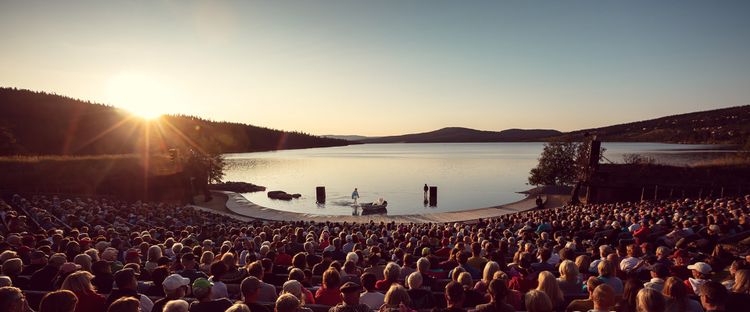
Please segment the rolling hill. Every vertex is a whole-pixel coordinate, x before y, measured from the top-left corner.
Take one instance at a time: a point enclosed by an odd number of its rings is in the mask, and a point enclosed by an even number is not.
[[[177,115],[163,116],[155,121],[145,121],[117,108],[53,94],[8,88],[0,88],[0,155],[18,154],[23,155],[83,155],[130,154],[145,150],[159,152],[171,148],[190,149],[222,153],[246,152],[349,145],[354,142],[309,135],[297,132],[289,132],[236,123],[210,121],[196,117]]]
[[[448,127],[434,131],[422,133],[372,138],[361,140],[358,142],[367,143],[444,143],[467,142],[513,142],[536,141],[542,138],[561,135],[561,132],[554,130],[534,130],[510,129],[497,132],[493,131],[485,131],[459,127]]]

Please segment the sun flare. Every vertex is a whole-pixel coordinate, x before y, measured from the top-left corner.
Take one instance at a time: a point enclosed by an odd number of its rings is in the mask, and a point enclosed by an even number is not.
[[[146,120],[150,120],[155,119],[167,113],[179,111],[178,106],[179,105],[178,94],[165,82],[156,75],[142,72],[121,72],[111,78],[108,84],[108,99],[110,103]]]

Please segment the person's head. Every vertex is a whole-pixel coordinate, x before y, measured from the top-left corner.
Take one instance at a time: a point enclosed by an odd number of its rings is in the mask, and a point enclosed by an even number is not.
[[[328,268],[323,274],[322,279],[322,285],[324,288],[333,289],[338,288],[340,284],[340,275],[339,273],[336,269],[332,268]]]
[[[61,286],[61,289],[68,290],[73,292],[77,294],[92,293],[96,292],[96,288],[92,285],[91,281],[94,277],[92,274],[86,271],[79,271],[72,273],[65,278]]]
[[[188,252],[188,253],[183,254],[180,259],[180,263],[182,264],[183,268],[187,270],[191,270],[195,269],[195,255],[192,253]]]
[[[0,307],[6,308],[8,312],[25,312],[29,309],[28,304],[24,295],[20,289],[15,287],[9,286],[0,287]]]
[[[560,304],[564,301],[564,296],[557,280],[551,272],[547,271],[543,271],[539,273],[538,280],[538,285],[536,289],[544,292],[555,305]]]
[[[261,282],[257,277],[253,276],[249,276],[242,281],[240,286],[243,297],[245,302],[251,303],[257,301],[258,292]]]
[[[670,271],[669,273],[669,268],[665,265],[661,263],[655,263],[650,269],[651,273],[650,273],[652,278],[656,278],[665,279],[669,277]]]
[[[76,295],[72,292],[68,290],[58,290],[51,292],[47,293],[41,300],[38,312],[71,312],[75,311],[76,305],[78,301]]]
[[[12,286],[12,281],[10,278],[10,277],[4,275],[0,275],[0,287]]]
[[[495,272],[499,271],[500,269],[499,265],[497,262],[493,261],[489,261],[484,267],[483,276],[482,280],[486,283],[489,284],[493,277]]]
[[[157,245],[153,245],[148,248],[147,256],[147,260],[150,262],[155,262],[160,258],[162,257],[162,249]]]
[[[357,284],[352,282],[348,282],[340,287],[341,292],[341,296],[345,304],[350,305],[357,305],[359,302],[361,287]]]
[[[123,297],[114,301],[110,306],[106,312],[140,312],[140,300],[133,297]]]
[[[589,298],[591,299],[594,291],[599,285],[603,284],[602,280],[594,276],[592,276],[587,279],[586,284],[587,290],[589,294]]]
[[[538,290],[531,290],[526,293],[524,300],[526,309],[529,312],[552,312],[553,308],[552,302],[549,297],[545,292]]]
[[[184,300],[179,299],[177,300],[171,300],[167,302],[163,308],[163,312],[188,312],[189,310],[189,306],[188,302]]]
[[[603,277],[608,277],[612,276],[613,273],[614,275],[614,267],[610,261],[606,260],[601,260],[603,261],[600,261],[597,267],[598,269],[599,275]]]
[[[274,311],[277,312],[296,312],[300,306],[300,302],[298,298],[291,294],[283,294],[277,298]]]
[[[506,297],[508,293],[508,289],[506,284],[504,280],[498,279],[494,279],[489,283],[488,292],[491,297],[493,302],[504,302]]]
[[[377,277],[372,273],[367,273],[361,274],[361,280],[364,288],[368,291],[374,291],[377,280]]]
[[[417,261],[417,270],[423,274],[429,271],[430,269],[430,263],[428,259],[424,257],[423,257],[418,260]]]
[[[462,285],[455,281],[450,281],[447,285],[445,289],[445,294],[446,300],[449,306],[461,308],[463,304],[465,297],[464,289]]]
[[[395,282],[399,279],[401,269],[399,265],[394,262],[389,262],[384,269],[383,273],[386,280],[391,282]]]
[[[750,270],[745,269],[741,269],[736,271],[734,280],[736,280],[732,288],[732,292],[737,293],[750,294]]]
[[[422,274],[418,272],[414,272],[408,275],[406,281],[407,286],[410,289],[418,289],[423,286],[422,285],[423,281]]]
[[[460,284],[466,289],[466,288],[470,288],[472,287],[474,283],[470,273],[466,272],[461,272],[458,276],[458,277],[456,281]]]
[[[710,265],[704,262],[697,262],[695,263],[686,267],[692,271],[692,273],[693,277],[697,279],[706,279],[710,278],[710,276],[712,269]]]
[[[578,279],[579,273],[579,269],[573,261],[569,260],[565,260],[560,263],[559,268],[560,277],[562,280],[575,283]]]
[[[390,307],[395,308],[399,307],[402,303],[407,306],[411,306],[411,300],[407,290],[402,286],[398,284],[393,284],[385,294],[384,303]]]
[[[293,280],[289,280],[284,283],[282,287],[282,293],[288,293],[293,295],[299,299],[302,305],[303,303],[304,305],[304,297],[302,291],[302,285],[299,281]]]
[[[23,261],[19,258],[13,258],[6,260],[2,265],[2,270],[3,274],[10,276],[18,276],[23,270]]]
[[[204,300],[210,297],[212,291],[213,283],[208,280],[204,278],[198,278],[191,284],[192,293],[195,298],[199,300]]]
[[[253,276],[260,280],[262,280],[264,275],[264,271],[263,264],[261,260],[258,260],[248,265],[247,270],[250,276]]]
[[[637,300],[636,307],[639,312],[663,312],[666,307],[665,299],[663,295],[657,291],[649,288],[644,288],[639,291],[637,295]]]
[[[606,284],[601,284],[595,288],[593,293],[591,294],[591,298],[593,302],[594,309],[605,310],[610,310],[614,306],[615,302],[615,294],[614,290],[610,285]]]
[[[171,274],[164,279],[162,283],[163,289],[166,297],[175,299],[185,297],[188,293],[188,287],[190,287],[190,279],[182,276],[178,274]]]
[[[720,283],[713,281],[708,281],[700,286],[700,296],[701,302],[705,310],[722,310],[729,295],[727,289]]]
[[[134,270],[129,268],[125,268],[118,271],[114,274],[114,278],[117,288],[122,289],[130,289],[135,290],[137,287],[137,281],[136,276]]]
[[[251,311],[247,305],[243,303],[238,302],[233,305],[226,310],[224,311],[227,312],[251,312]]]

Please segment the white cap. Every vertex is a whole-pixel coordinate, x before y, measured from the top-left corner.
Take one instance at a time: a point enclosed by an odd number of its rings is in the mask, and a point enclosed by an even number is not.
[[[691,270],[695,270],[701,273],[702,274],[709,274],[712,270],[711,266],[708,264],[704,262],[696,262],[695,264],[689,265],[686,267]]]
[[[174,290],[182,286],[187,286],[191,283],[189,278],[182,277],[181,275],[177,274],[172,274],[165,278],[165,279],[162,284],[166,289],[170,290]]]

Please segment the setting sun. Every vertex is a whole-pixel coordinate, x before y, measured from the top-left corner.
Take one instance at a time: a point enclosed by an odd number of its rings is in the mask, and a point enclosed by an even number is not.
[[[108,101],[112,104],[145,119],[155,119],[162,115],[170,112],[179,111],[179,95],[164,80],[153,74],[138,72],[121,72],[110,79],[107,92]]]

